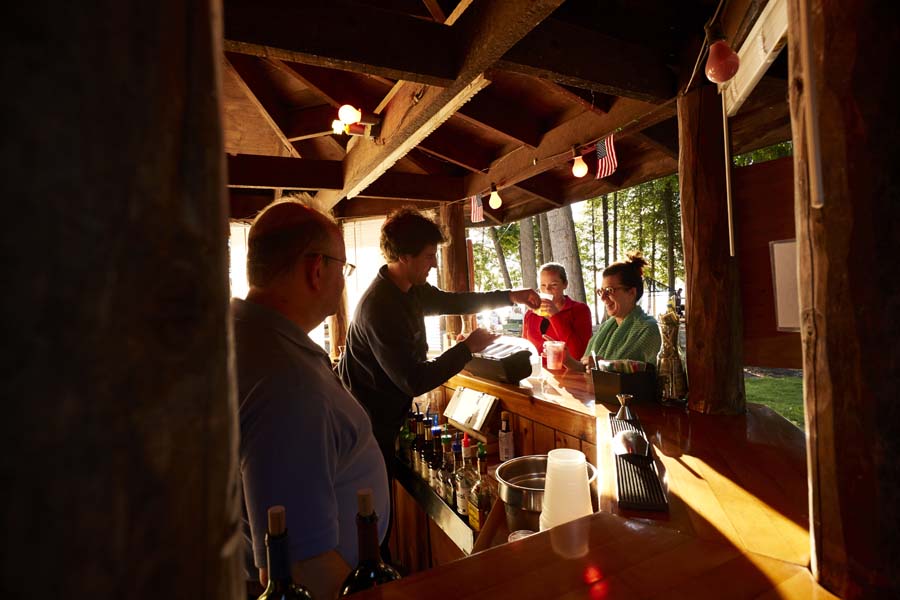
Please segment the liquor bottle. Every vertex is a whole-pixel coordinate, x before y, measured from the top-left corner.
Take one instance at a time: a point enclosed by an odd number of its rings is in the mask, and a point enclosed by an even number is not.
[[[410,425],[415,426],[415,414],[410,407],[406,420],[404,420],[399,437],[399,450],[398,455],[403,462],[410,464],[410,450],[413,442],[414,430],[410,430]]]
[[[501,427],[498,435],[499,455],[499,459],[502,463],[515,457],[513,434],[510,428],[510,414],[506,411],[501,411]]]
[[[477,463],[477,477],[471,488],[468,500],[468,516],[469,524],[476,532],[480,532],[491,509],[494,497],[492,486],[487,476],[487,455],[485,446],[482,442],[478,442]]]
[[[443,458],[441,440],[441,430],[440,426],[437,422],[437,415],[434,416],[434,425],[432,428],[432,440],[433,444],[432,457],[428,467],[429,485],[434,491],[440,495],[440,469],[443,462]]]
[[[424,416],[421,412],[417,411],[416,416],[416,437],[411,452],[412,457],[411,464],[414,472],[419,473],[420,471],[420,466],[419,459],[421,450],[424,443]]]
[[[471,443],[467,433],[463,435],[462,448],[462,459],[454,475],[456,495],[456,509],[457,513],[463,516],[467,516],[468,506],[468,500],[472,484],[475,478],[475,474],[469,464]]]
[[[449,433],[445,433],[441,436],[442,444],[442,453],[443,457],[441,467],[439,473],[439,493],[442,498],[449,506],[455,510],[455,493],[453,475],[455,462],[452,446],[452,439]]]
[[[357,524],[358,552],[359,557],[357,566],[346,578],[341,587],[340,596],[344,597],[353,593],[388,583],[400,579],[399,573],[389,565],[383,562],[380,553],[378,535],[378,517],[374,509],[373,490],[365,487],[357,492],[358,512],[356,520]]]
[[[423,446],[421,449],[419,457],[419,470],[418,475],[427,483],[429,480],[429,465],[432,459],[433,451],[432,429],[430,425],[428,417],[426,417],[424,432],[425,437]]]
[[[263,594],[259,596],[259,600],[306,599],[312,599],[312,595],[304,586],[294,583],[291,576],[290,561],[288,552],[289,544],[286,523],[285,507],[279,505],[268,508],[268,530],[266,536],[268,579],[268,584]]]

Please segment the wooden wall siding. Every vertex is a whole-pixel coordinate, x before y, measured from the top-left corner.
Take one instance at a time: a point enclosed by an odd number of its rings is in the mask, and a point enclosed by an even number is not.
[[[392,558],[412,573],[430,568],[429,519],[425,513],[418,505],[415,499],[399,484],[395,482],[393,486],[394,502],[394,515],[391,552]]]
[[[732,180],[735,230],[737,246],[736,250],[740,272],[741,299],[743,310],[743,361],[745,365],[776,368],[802,369],[800,333],[777,331],[769,242],[796,238],[793,198],[793,158],[787,157],[746,167],[734,168]]]
[[[533,422],[534,436],[534,454],[545,454],[556,447],[555,445],[556,439],[555,430],[541,423]]]
[[[431,566],[435,567],[466,557],[465,553],[450,539],[432,519],[427,518],[428,532],[430,542]]]

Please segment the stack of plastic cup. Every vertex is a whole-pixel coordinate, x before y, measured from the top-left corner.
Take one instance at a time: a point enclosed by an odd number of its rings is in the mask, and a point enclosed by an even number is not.
[[[542,512],[539,520],[540,530],[545,530],[592,513],[592,509],[585,455],[579,450],[560,448],[549,451],[545,481],[545,488],[542,505]]]

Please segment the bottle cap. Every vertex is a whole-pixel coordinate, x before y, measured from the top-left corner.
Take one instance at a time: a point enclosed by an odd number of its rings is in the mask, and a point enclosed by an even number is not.
[[[462,441],[462,446],[463,448],[467,448],[471,446],[471,441],[468,435],[468,433],[464,433]]]
[[[364,488],[357,491],[358,512],[360,516],[368,516],[374,513],[374,505],[373,490],[370,488]]]

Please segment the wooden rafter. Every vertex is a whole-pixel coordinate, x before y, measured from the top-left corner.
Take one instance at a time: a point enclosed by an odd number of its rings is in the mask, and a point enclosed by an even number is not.
[[[457,75],[454,34],[445,25],[363,5],[334,0],[328,3],[310,2],[293,2],[289,0],[225,0],[224,5],[225,50],[318,66],[376,74],[391,78],[440,85],[449,85]],[[355,40],[351,45],[345,42],[349,39]]]
[[[267,188],[318,189],[340,189],[343,182],[342,170],[340,161],[333,161],[250,155],[227,156],[228,168],[228,185],[234,187]]]
[[[329,105],[315,107],[287,112],[284,118],[284,132],[290,142],[332,134],[331,121],[336,118],[336,111],[334,107]]]
[[[232,76],[284,146],[287,151],[294,157],[299,158],[300,154],[292,144],[284,132],[280,123],[281,115],[281,110],[277,103],[273,92],[258,78],[256,73],[252,68],[251,60],[244,60],[248,57],[236,56],[230,58],[226,56],[223,60],[226,69]]]
[[[379,142],[363,138],[349,151],[345,160],[345,188],[337,193],[324,193],[317,196],[320,208],[329,208],[344,196],[352,197],[360,193],[400,158],[417,145],[472,97],[489,83],[482,73],[561,4],[562,0],[497,0],[473,5],[452,28],[457,35],[458,51],[465,51],[458,76],[451,85],[443,88],[407,84],[399,91],[383,113],[382,138]]]
[[[513,153],[500,161],[486,173],[476,173],[467,177],[466,194],[481,192],[494,182],[500,189],[528,179],[553,168],[571,159],[569,152],[573,146],[592,142],[618,130],[622,137],[670,118],[674,115],[674,102],[658,106],[630,99],[619,99],[605,116],[586,111],[545,135],[540,146],[533,153],[521,152]]]
[[[653,50],[556,19],[548,19],[537,27],[497,63],[498,68],[552,80],[556,82],[598,92],[656,103],[667,101],[675,95],[675,78],[661,57]]]

